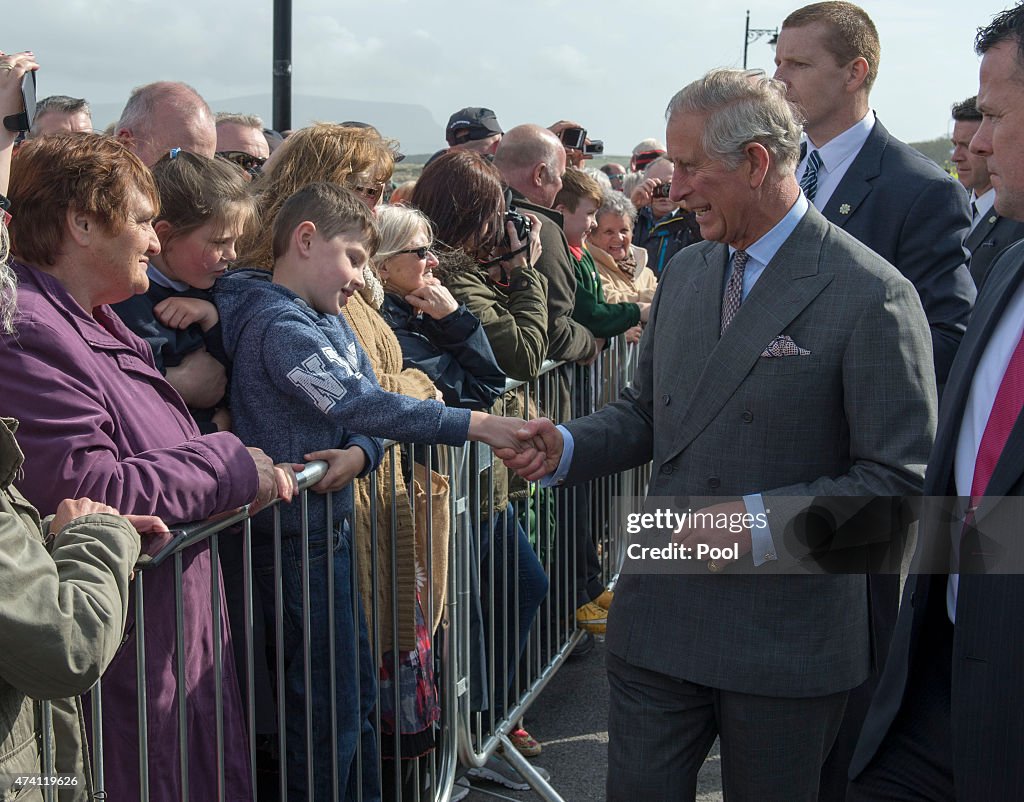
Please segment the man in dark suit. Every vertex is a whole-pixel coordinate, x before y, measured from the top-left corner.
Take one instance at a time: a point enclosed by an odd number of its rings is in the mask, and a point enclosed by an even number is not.
[[[706,241],[679,252],[655,296],[634,380],[619,399],[592,415],[555,428],[547,419],[529,422],[519,436],[543,441],[521,457],[495,452],[527,477],[571,484],[654,460],[648,497],[672,497],[703,511],[729,516],[765,514],[754,529],[683,527],[673,537],[687,548],[737,543],[738,560],[725,571],[718,561],[688,563],[697,573],[654,572],[648,562],[624,568],[608,620],[608,667],[610,686],[608,800],[693,800],[698,771],[716,736],[720,736],[724,787],[729,798],[790,802],[817,799],[819,771],[841,720],[848,690],[865,680],[871,661],[865,576],[780,576],[781,566],[800,554],[788,536],[808,497],[899,496],[918,492],[935,416],[935,392],[927,323],[912,285],[885,261],[823,218],[804,198],[794,177],[800,131],[781,84],[740,70],[716,70],[680,91],[668,106],[667,144],[674,169],[670,196],[695,212]]]
[[[953,147],[951,160],[957,167],[959,181],[969,193],[972,222],[963,244],[970,254],[969,269],[979,291],[995,258],[1012,243],[1024,237],[1024,223],[1000,215],[994,210],[995,193],[984,156],[970,152],[970,144],[982,121],[982,114],[977,108],[975,96],[952,106],[953,129],[951,139]]]
[[[777,41],[775,77],[787,84],[788,96],[805,115],[806,152],[796,172],[812,203],[829,219],[893,264],[915,285],[931,327],[936,374],[941,388],[968,320],[976,293],[967,268],[961,242],[971,219],[964,190],[933,162],[889,134],[869,106],[869,93],[877,75],[880,47],[876,28],[865,11],[848,2],[821,2],[798,9],[785,19]]]
[[[796,174],[809,200],[826,217],[891,263],[915,285],[931,328],[934,364],[940,393],[972,309],[976,289],[967,268],[963,239],[970,221],[966,192],[930,159],[891,136],[870,108],[869,95],[878,71],[881,44],[874,23],[860,7],[848,2],[821,2],[800,8],[785,18],[778,39],[775,77],[786,83],[789,99],[798,105],[805,118],[806,148]],[[821,799],[825,802],[842,802],[849,761],[881,669],[885,661],[898,610],[899,584],[895,575],[873,575],[869,578],[874,659],[873,673],[863,687],[851,693],[844,723],[823,773]]]
[[[908,579],[890,656],[851,764],[849,800],[957,800],[965,802],[1024,799],[1024,642],[1019,633],[1024,611],[1024,578],[1018,575],[955,574],[947,567],[945,573],[913,575]],[[999,532],[988,522],[1024,494],[1024,344],[1024,244],[1018,243],[1002,254],[991,269],[947,383],[935,444],[925,479],[925,496],[962,498],[970,505],[967,526],[957,527],[941,541],[931,535],[928,517],[922,516],[918,553],[954,547],[963,572],[974,532],[997,532],[1021,540],[1019,513]],[[984,117],[970,147],[987,161],[996,192],[995,209],[1000,215],[1024,221],[1024,5],[1002,13],[977,35],[976,48],[982,56],[978,105]]]

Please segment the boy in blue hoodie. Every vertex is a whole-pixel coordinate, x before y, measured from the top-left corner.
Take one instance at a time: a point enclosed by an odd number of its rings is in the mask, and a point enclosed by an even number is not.
[[[238,270],[219,281],[215,295],[227,353],[232,360],[231,411],[235,434],[247,445],[261,447],[278,462],[327,461],[328,471],[308,503],[310,686],[304,687],[301,512],[297,505],[281,508],[281,565],[283,592],[285,691],[286,745],[289,800],[332,800],[329,611],[333,601],[337,737],[335,743],[341,799],[357,799],[356,747],[362,746],[362,799],[379,800],[376,741],[369,716],[376,701],[375,668],[362,611],[352,596],[351,518],[353,513],[352,479],[375,469],[384,453],[379,437],[418,443],[460,445],[470,438],[498,447],[522,447],[514,434],[523,422],[386,392],[378,385],[369,359],[339,314],[347,299],[363,286],[362,270],[378,244],[373,214],[351,191],[329,183],[313,183],[296,192],[280,209],[273,224],[274,271]],[[274,564],[273,515],[270,511],[253,518],[253,567],[268,622],[274,619]],[[307,790],[306,694],[311,698],[313,743],[312,772],[315,788]],[[334,599],[327,599],[326,554],[331,553],[334,566]]]

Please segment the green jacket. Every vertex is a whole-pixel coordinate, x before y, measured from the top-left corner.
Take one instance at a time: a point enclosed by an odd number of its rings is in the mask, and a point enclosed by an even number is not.
[[[60,801],[91,799],[91,786],[81,702],[76,696],[90,689],[120,647],[129,601],[129,576],[140,552],[139,535],[125,519],[105,513],[77,518],[54,537],[49,553],[42,537],[49,525],[13,486],[24,459],[14,437],[18,422],[0,417],[0,631],[3,635],[0,651],[0,802],[43,799],[41,790],[13,786],[16,775],[40,775],[42,763],[42,738],[39,700],[52,700],[54,739],[62,742],[60,753],[67,762],[55,765],[56,772],[74,775],[78,784],[60,789]]]
[[[609,303],[605,301],[601,280],[591,255],[584,247],[580,261],[574,258],[576,282],[576,298],[573,318],[587,328],[596,337],[608,339],[624,332],[640,322],[640,310],[638,304],[627,302]]]
[[[546,279],[532,268],[517,268],[510,273],[508,288],[496,285],[485,270],[481,269],[460,250],[439,254],[439,276],[456,300],[465,305],[480,321],[500,368],[513,380],[531,381],[538,375],[548,349],[547,328]],[[481,515],[486,518],[505,509],[509,498],[509,478],[507,470],[501,462],[495,458],[492,489],[488,470],[482,470],[480,483]],[[512,391],[498,398],[491,410],[492,415],[526,417],[520,392]],[[490,457],[486,446],[473,444],[482,464],[486,464]]]
[[[519,193],[513,189],[512,193],[514,206],[522,211],[533,213],[540,219],[542,225],[540,233],[542,252],[534,267],[547,279],[548,343],[547,358],[557,361],[575,362],[593,357],[596,347],[593,335],[572,317],[576,299],[576,282],[573,258],[562,228],[563,218],[560,213],[552,209],[530,203]]]

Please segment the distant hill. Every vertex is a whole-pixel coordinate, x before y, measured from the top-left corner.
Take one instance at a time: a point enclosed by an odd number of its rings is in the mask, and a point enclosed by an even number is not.
[[[445,144],[443,125],[436,122],[427,108],[421,105],[363,101],[300,95],[294,95],[292,106],[292,128],[299,128],[315,121],[329,122],[358,121],[370,123],[379,129],[385,136],[399,140],[404,153],[423,153],[430,154]],[[269,94],[219,99],[206,98],[213,111],[258,114],[269,128],[271,121],[272,100]],[[92,103],[94,124],[101,129],[119,117],[124,104]]]
[[[932,160],[945,170],[955,175],[955,168],[950,161],[952,147],[949,138],[945,136],[941,136],[928,141],[908,143],[913,147]]]

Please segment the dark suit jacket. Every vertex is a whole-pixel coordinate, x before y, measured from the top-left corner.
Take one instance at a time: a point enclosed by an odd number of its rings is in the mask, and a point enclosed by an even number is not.
[[[968,197],[962,186],[922,154],[891,136],[877,118],[873,129],[823,210],[824,216],[869,247],[894,266],[916,286],[931,329],[938,386],[942,387],[971,313],[976,291],[965,263],[968,256],[961,245],[970,223]]]
[[[980,290],[994,261],[1005,249],[1018,240],[1024,239],[1024,223],[1000,216],[994,210],[990,210],[974,229],[966,237],[964,245],[970,253],[969,269],[977,287]]]
[[[953,647],[951,702],[951,726],[956,797],[960,802],[1024,799],[1024,639],[1020,635],[1024,609],[1024,577],[1017,575],[984,576],[963,574],[960,578]],[[953,474],[955,452],[964,410],[977,365],[1008,301],[1024,280],[1024,242],[1006,250],[992,268],[947,382],[935,443],[925,479],[925,496],[956,496]],[[913,661],[930,658],[919,647],[928,604],[945,607],[946,575],[921,575],[908,578],[889,657],[861,735],[849,774],[855,778],[874,756],[902,703]],[[1024,414],[1017,421],[989,483],[986,497],[1024,496]],[[924,534],[930,531],[928,519],[922,517],[919,550],[937,545]]]
[[[621,398],[592,415],[567,424],[576,445],[567,482],[576,482],[653,461],[650,497],[730,496],[765,491],[769,512],[786,496],[899,496],[919,492],[935,419],[934,373],[928,357],[928,327],[913,287],[888,264],[810,209],[756,283],[723,337],[718,334],[728,247],[714,242],[695,244],[676,255],[660,283],[642,342],[636,376]],[[713,687],[752,694],[799,697],[819,696],[850,689],[866,679],[871,659],[865,576],[778,576],[769,564],[764,571],[740,574],[640,575],[623,571],[608,627],[608,650],[632,664]],[[783,332],[811,354],[765,359],[761,350]],[[787,522],[768,515],[774,537],[784,532]]]

